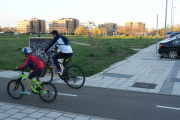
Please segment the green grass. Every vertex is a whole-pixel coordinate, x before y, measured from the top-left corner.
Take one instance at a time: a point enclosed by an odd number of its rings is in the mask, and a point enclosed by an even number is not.
[[[70,63],[68,64],[73,65],[77,65],[81,67],[87,76],[90,76],[97,73],[102,71],[102,70],[119,61],[123,60],[129,56],[130,56],[138,52],[131,49],[134,48],[142,49],[151,45],[155,43],[155,37],[149,37],[151,38],[144,37],[143,36],[141,40],[140,38],[131,36],[132,37],[124,36],[102,36],[102,41],[97,51],[96,56],[95,58],[93,55],[93,51],[90,47],[83,45],[75,44],[71,44],[73,50],[73,54],[74,54]],[[15,67],[23,65],[25,61],[25,57],[21,54],[22,47],[29,46],[29,37],[36,37],[38,36],[25,35],[21,35],[20,34],[19,39],[14,39],[12,35],[0,35],[0,70],[13,70],[16,68]],[[86,43],[90,39],[86,36],[68,36],[69,39],[74,42]],[[158,41],[162,40],[162,38],[158,38]],[[48,37],[50,36],[45,36]]]

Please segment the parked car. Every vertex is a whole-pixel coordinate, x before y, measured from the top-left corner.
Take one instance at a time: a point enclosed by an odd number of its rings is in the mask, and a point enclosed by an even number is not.
[[[169,38],[173,38],[173,37],[178,35],[179,33],[180,35],[180,32],[173,32],[175,33],[168,34],[166,38],[169,39]]]
[[[167,54],[170,59],[176,59],[179,55],[180,57],[180,36],[176,36],[178,37],[174,37],[174,38],[170,40],[166,40],[159,43],[159,48],[158,53],[161,54]]]

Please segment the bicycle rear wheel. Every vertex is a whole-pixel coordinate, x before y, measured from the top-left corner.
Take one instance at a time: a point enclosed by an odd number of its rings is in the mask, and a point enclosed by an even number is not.
[[[67,79],[66,79],[68,86],[72,87],[70,88],[78,89],[82,87],[84,85],[85,81],[85,75],[83,71],[80,67],[73,65],[71,66],[69,66],[66,71],[66,75]]]
[[[10,96],[14,99],[19,99],[24,95],[20,93],[23,91],[24,91],[24,86],[20,81],[16,80],[12,80],[8,83],[7,87],[7,91]]]
[[[53,72],[51,68],[48,64],[46,64],[43,70],[43,75],[45,76],[41,78],[42,81],[46,81],[51,82],[53,78]]]
[[[57,89],[56,88],[52,83],[48,82],[43,82],[41,85],[42,89],[40,90],[39,97],[45,102],[51,102],[55,100],[57,96]]]

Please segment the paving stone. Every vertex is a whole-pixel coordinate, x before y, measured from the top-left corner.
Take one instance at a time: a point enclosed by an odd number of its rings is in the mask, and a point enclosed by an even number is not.
[[[37,120],[33,118],[22,118],[24,119],[20,119],[23,120]]]
[[[91,118],[90,117],[78,116],[72,120],[90,120]]]
[[[15,114],[19,112],[20,111],[22,110],[16,109],[10,109],[5,112],[3,113],[10,114]]]
[[[3,120],[16,120],[18,119],[10,118],[6,118],[6,119]]]
[[[28,115],[29,114],[21,113],[17,113],[15,114],[9,117],[13,118],[20,119],[21,119]]]
[[[62,116],[72,118],[74,118],[78,115],[68,114],[63,114]]]
[[[28,108],[26,109],[21,111],[21,112],[31,114],[37,111],[39,109]]]
[[[89,120],[102,120],[104,119],[92,118]]]
[[[61,116],[62,117],[59,117],[55,120],[72,120],[74,118],[70,118]]]
[[[54,118],[42,117],[39,119],[37,120],[54,120]]]
[[[14,108],[23,110],[27,108],[28,107],[21,106],[18,106],[14,107]]]
[[[43,113],[50,113],[50,111],[44,110],[39,110],[36,112]]]
[[[5,104],[4,103],[0,103],[0,106],[4,106]]]
[[[26,117],[34,118],[38,119],[45,115],[45,113],[40,113],[37,112],[33,113],[30,115]]]
[[[0,120],[3,120],[9,116],[10,116],[10,114],[0,113]]]
[[[2,109],[7,110],[12,108],[16,106],[13,105],[4,105],[6,106],[1,106],[0,109]]]
[[[51,112],[46,115],[45,116],[52,118],[57,118],[63,114],[64,113],[53,112]]]
[[[148,92],[149,93],[159,93],[160,90],[149,89]]]

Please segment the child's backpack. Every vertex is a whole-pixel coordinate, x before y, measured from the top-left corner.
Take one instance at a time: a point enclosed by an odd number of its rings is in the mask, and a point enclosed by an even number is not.
[[[63,41],[65,45],[70,45],[70,43],[71,43],[69,39],[68,39],[64,36],[60,35],[60,36]]]

